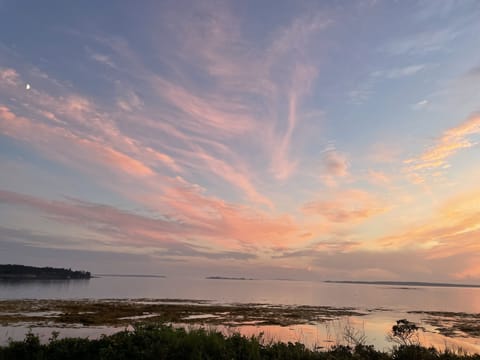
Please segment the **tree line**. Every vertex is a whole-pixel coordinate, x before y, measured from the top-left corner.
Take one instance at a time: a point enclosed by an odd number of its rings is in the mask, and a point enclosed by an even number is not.
[[[48,267],[38,267],[21,265],[11,264],[4,265],[0,265],[0,278],[3,279],[87,279],[91,278],[91,273],[87,271]]]

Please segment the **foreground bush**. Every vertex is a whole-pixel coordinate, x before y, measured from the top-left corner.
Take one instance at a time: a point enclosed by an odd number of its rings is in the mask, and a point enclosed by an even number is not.
[[[28,334],[23,341],[11,341],[8,346],[0,347],[0,360],[27,360],[86,359],[90,360],[103,359],[147,360],[152,359],[191,359],[234,360],[238,359],[247,360],[265,359],[274,360],[318,359],[325,360],[370,359],[374,360],[393,359],[399,360],[462,359],[475,359],[480,360],[480,355],[459,355],[447,352],[440,353],[433,348],[429,349],[414,345],[403,345],[395,348],[389,353],[377,351],[372,346],[358,345],[353,348],[346,346],[337,346],[327,351],[314,351],[307,348],[302,343],[272,343],[264,344],[261,337],[253,337],[249,338],[236,334],[229,337],[217,332],[200,329],[188,331],[163,325],[153,326],[138,326],[134,331],[123,331],[110,336],[105,336],[95,340],[76,338],[57,339],[55,335],[47,344],[41,344],[38,337],[32,334]]]

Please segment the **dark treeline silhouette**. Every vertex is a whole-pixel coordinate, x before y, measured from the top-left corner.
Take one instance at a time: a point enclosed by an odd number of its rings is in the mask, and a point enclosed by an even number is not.
[[[86,271],[77,271],[69,269],[46,267],[38,267],[8,264],[6,265],[0,265],[0,279],[89,279],[91,276],[90,272]]]
[[[194,359],[205,360],[209,359],[222,360],[480,360],[480,354],[469,355],[462,351],[449,350],[439,351],[434,348],[427,348],[416,344],[394,346],[391,351],[380,351],[369,345],[358,344],[354,346],[335,345],[330,348],[311,350],[301,343],[266,341],[260,336],[245,337],[237,333],[227,336],[219,332],[193,328],[189,330],[163,325],[136,325],[133,331],[125,330],[109,336],[103,336],[98,339],[78,338],[58,338],[59,333],[53,333],[48,343],[42,344],[39,337],[30,332],[23,341],[11,341],[5,346],[0,346],[0,360],[62,360],[66,359],[113,360],[121,359],[136,360],[173,360]]]

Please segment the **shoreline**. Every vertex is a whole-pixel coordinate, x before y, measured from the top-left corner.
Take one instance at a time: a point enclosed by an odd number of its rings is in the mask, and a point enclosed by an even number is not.
[[[386,346],[384,335],[399,318],[413,319],[422,329],[423,343],[442,348],[447,341],[458,346],[468,346],[480,353],[478,343],[480,339],[480,314],[472,314],[453,312],[425,311],[403,311],[381,308],[364,309],[345,307],[290,305],[277,305],[261,303],[219,303],[207,300],[138,298],[136,299],[104,299],[100,300],[84,299],[58,300],[53,299],[45,300],[32,299],[14,300],[0,300],[0,331],[14,333],[16,341],[23,336],[27,329],[34,329],[45,335],[49,331],[60,331],[65,338],[77,334],[84,336],[98,336],[102,333],[110,334],[141,324],[168,324],[176,327],[193,328],[214,328],[226,334],[236,331],[250,336],[262,333],[270,334],[273,340],[292,341],[301,336],[305,343],[312,345],[321,337],[324,345],[343,336],[341,332],[350,327],[360,331],[367,325],[367,332],[373,339],[377,348]]]

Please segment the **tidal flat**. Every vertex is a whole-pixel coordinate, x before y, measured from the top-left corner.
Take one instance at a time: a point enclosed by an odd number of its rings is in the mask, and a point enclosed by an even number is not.
[[[220,304],[205,300],[171,299],[120,299],[92,300],[27,300],[6,300],[0,301],[0,325],[9,326],[21,323],[30,323],[34,326],[53,325],[66,326],[70,325],[97,326],[127,326],[139,319],[143,322],[197,324],[233,326],[247,325],[276,325],[283,326],[318,323],[349,316],[363,316],[368,314],[352,308],[336,308],[328,306],[308,306],[276,305],[256,303],[240,304]]]
[[[313,306],[309,305],[283,305],[263,303],[219,303],[207,300],[138,298],[136,299],[77,299],[73,300],[41,299],[0,300],[0,329],[5,337],[0,341],[5,344],[10,337],[16,340],[22,339],[26,332],[39,333],[45,341],[54,332],[59,332],[61,337],[75,336],[97,338],[103,334],[107,335],[127,329],[132,329],[141,324],[164,324],[187,328],[207,328],[216,329],[226,334],[236,332],[249,336],[265,333],[273,340],[287,341],[300,341],[311,347],[327,347],[345,341],[345,331],[354,332],[379,348],[388,348],[385,337],[395,320],[406,317],[416,322],[420,327],[420,343],[438,348],[455,347],[466,349],[471,352],[480,352],[480,334],[478,322],[480,314],[430,311],[407,311],[402,313],[385,308],[357,309],[352,307]]]

